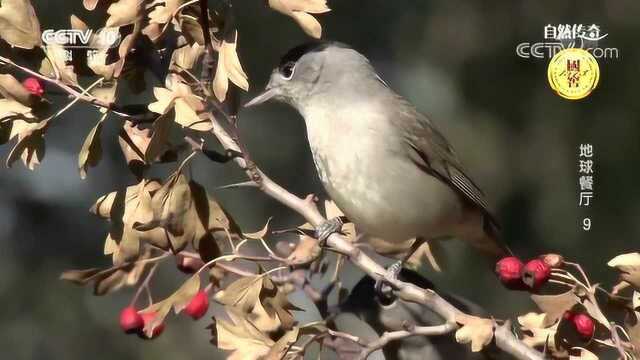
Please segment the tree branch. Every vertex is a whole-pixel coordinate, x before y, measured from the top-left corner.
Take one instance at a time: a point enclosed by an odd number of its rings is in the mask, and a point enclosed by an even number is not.
[[[373,352],[382,348],[392,341],[395,341],[418,335],[427,336],[431,336],[442,335],[450,333],[457,329],[457,324],[452,322],[448,322],[443,324],[434,326],[411,326],[404,330],[383,333],[378,339],[369,343],[364,348],[356,360],[365,360]]]

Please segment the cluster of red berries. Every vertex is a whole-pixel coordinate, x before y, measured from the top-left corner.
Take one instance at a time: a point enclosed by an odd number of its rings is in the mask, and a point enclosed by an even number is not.
[[[120,326],[123,331],[128,334],[137,334],[141,337],[147,339],[152,339],[158,337],[164,330],[165,324],[161,323],[152,330],[151,337],[144,333],[144,327],[153,321],[157,314],[154,312],[141,312],[136,310],[134,306],[128,306],[123,309],[120,314]],[[182,312],[196,320],[197,320],[204,316],[208,310],[209,306],[209,301],[207,291],[199,291],[191,300]]]
[[[561,255],[549,254],[529,261],[525,264],[518,257],[506,257],[497,262],[495,271],[503,285],[508,288],[514,290],[527,290],[534,291],[538,289],[548,281],[550,277],[552,268],[561,266],[563,261]]]

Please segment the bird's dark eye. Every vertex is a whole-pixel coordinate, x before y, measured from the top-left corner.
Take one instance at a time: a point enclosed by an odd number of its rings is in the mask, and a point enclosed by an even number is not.
[[[284,64],[280,67],[280,71],[283,76],[286,80],[290,80],[293,76],[296,63],[292,61],[289,61]]]

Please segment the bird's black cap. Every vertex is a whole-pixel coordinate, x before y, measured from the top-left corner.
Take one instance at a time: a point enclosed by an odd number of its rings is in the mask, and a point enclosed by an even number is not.
[[[316,52],[320,52],[324,50],[329,47],[350,48],[346,44],[334,41],[319,40],[315,40],[297,46],[291,49],[281,58],[279,66],[280,68],[286,64],[290,62],[296,62],[304,55],[310,53]]]

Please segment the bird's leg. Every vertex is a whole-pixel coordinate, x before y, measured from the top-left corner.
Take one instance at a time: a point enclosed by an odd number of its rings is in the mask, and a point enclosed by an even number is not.
[[[380,300],[386,303],[390,303],[394,301],[393,291],[392,287],[387,282],[386,278],[396,279],[401,271],[403,266],[404,260],[402,260],[394,263],[386,269],[386,274],[385,278],[381,278],[377,279],[374,286],[375,292]]]
[[[326,244],[326,241],[331,234],[336,233],[340,233],[342,226],[348,221],[345,216],[335,217],[336,218],[329,219],[323,222],[316,228],[315,233],[316,237],[319,241],[320,248]]]
[[[425,241],[423,238],[419,237],[414,241],[408,253],[404,256],[402,260],[398,261],[390,266],[386,270],[386,278],[397,279],[403,267],[405,262],[416,252]],[[386,279],[383,278],[376,280],[375,287],[374,286],[377,296],[378,294],[379,299],[391,302],[394,300],[392,290],[393,290]]]

